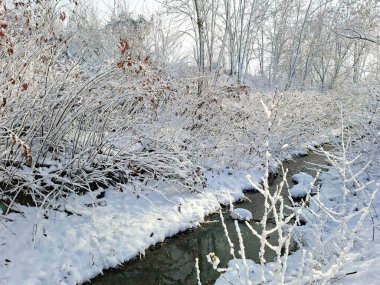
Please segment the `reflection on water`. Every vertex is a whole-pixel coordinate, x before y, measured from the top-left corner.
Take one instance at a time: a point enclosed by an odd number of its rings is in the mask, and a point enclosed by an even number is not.
[[[206,255],[212,251],[221,259],[220,267],[225,267],[231,258],[226,237],[218,214],[214,214],[207,217],[209,222],[204,224],[199,228],[169,240],[152,250],[147,251],[146,256],[140,260],[133,261],[118,269],[110,270],[92,280],[90,284],[103,285],[175,285],[192,285],[196,284],[195,258],[199,258],[202,285],[213,284],[219,275],[207,261]],[[289,169],[288,177],[302,171],[315,176],[316,172],[325,162],[324,158],[314,153],[307,156],[298,158],[284,163],[284,168]],[[244,244],[247,258],[259,262],[259,240],[252,235],[245,224],[239,223],[244,239]],[[260,193],[246,193],[249,199],[235,205],[253,211],[254,220],[258,220],[262,217],[264,200]],[[224,216],[231,239],[235,245],[235,254],[238,258],[238,240],[233,222],[230,218],[228,210],[224,210]],[[265,259],[269,262],[275,258],[275,253],[267,248]],[[283,180],[280,174],[272,183],[271,190]],[[277,236],[273,234],[269,238],[274,245],[277,240]],[[252,226],[260,232],[260,226],[252,221]],[[292,179],[288,179],[289,186],[293,187]],[[287,196],[287,189],[284,189],[284,196]]]
[[[91,282],[91,284],[131,284],[137,285],[156,284],[164,285],[175,284],[196,284],[196,275],[194,263],[196,257],[200,258],[199,262],[202,284],[209,284],[218,277],[218,273],[213,270],[211,265],[207,261],[205,255],[214,251],[221,261],[220,266],[226,266],[231,257],[229,250],[226,246],[228,244],[222,227],[220,222],[204,224],[201,229],[196,229],[193,233],[185,234],[181,237],[172,239],[167,243],[158,248],[146,253],[146,258],[131,263],[123,269],[111,274],[107,274]],[[241,230],[244,237],[246,253],[247,257],[258,260],[259,243],[257,238],[252,236],[244,224],[240,224]],[[229,218],[225,216],[231,239],[235,242],[235,247],[238,247],[238,239],[234,229],[234,225]],[[273,252],[269,252],[265,257],[269,260],[274,258]],[[211,215],[210,219],[219,219],[219,215]],[[269,237],[275,241],[277,237],[273,236]],[[256,230],[259,230],[259,226],[255,225]],[[235,251],[236,256],[238,256],[237,249]]]

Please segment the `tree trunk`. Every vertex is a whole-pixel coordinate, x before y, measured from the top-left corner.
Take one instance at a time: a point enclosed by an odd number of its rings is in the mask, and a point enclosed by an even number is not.
[[[204,14],[202,10],[204,9],[204,8],[201,2],[204,2],[201,0],[194,0],[195,7],[196,11],[196,18],[197,16],[196,22],[198,30],[199,43],[198,58],[199,75],[198,84],[198,94],[201,94],[203,90],[203,78],[205,70],[205,54],[204,27]]]

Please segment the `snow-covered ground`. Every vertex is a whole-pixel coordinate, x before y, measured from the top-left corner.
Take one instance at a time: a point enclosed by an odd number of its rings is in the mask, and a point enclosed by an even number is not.
[[[288,257],[286,272],[283,281],[279,281],[279,273],[275,272],[275,262],[267,263],[264,268],[264,274],[267,284],[281,284],[285,282],[289,284],[338,284],[342,285],[363,284],[379,284],[380,244],[380,220],[378,214],[380,210],[380,195],[376,195],[373,201],[373,205],[368,210],[368,216],[366,210],[361,211],[369,202],[372,193],[376,193],[380,186],[380,169],[376,167],[370,171],[366,171],[367,179],[374,181],[365,187],[368,192],[360,189],[353,195],[346,195],[346,206],[343,205],[342,181],[337,171],[332,166],[328,172],[322,174],[319,180],[320,186],[319,203],[313,197],[309,207],[303,210],[300,218],[306,221],[306,225],[297,227],[296,234],[304,247]],[[218,278],[215,285],[240,284],[260,284],[262,273],[260,265],[250,260],[236,259],[229,262],[227,271]],[[311,178],[302,173],[291,178],[300,184],[294,186],[310,184]],[[344,208],[353,210],[349,215],[342,216],[339,211]],[[323,216],[319,210],[324,207],[329,209],[327,215],[330,219]],[[248,271],[249,281],[245,277],[246,267]],[[360,220],[363,215],[367,216],[361,224]],[[305,268],[311,269],[307,275]],[[289,192],[295,191],[292,187]]]
[[[380,274],[379,270],[380,260],[380,219],[379,215],[380,211],[380,194],[378,193],[374,201],[373,206],[368,210],[370,211],[369,218],[365,219],[362,227],[357,230],[357,237],[354,242],[351,250],[347,253],[342,261],[343,264],[341,269],[335,278],[331,280],[331,284],[344,285],[380,284]],[[371,176],[374,181],[370,187],[372,191],[380,188],[380,169],[376,169]],[[352,223],[349,228],[355,228]]]
[[[40,209],[31,207],[22,207],[23,214],[11,213],[0,220],[0,284],[15,285],[26,284],[30,285],[47,284],[75,284],[86,281],[100,273],[107,268],[114,267],[123,262],[144,253],[145,249],[152,245],[189,228],[198,226],[205,216],[217,210],[221,203],[225,204],[243,197],[242,189],[252,188],[246,177],[249,173],[258,183],[263,175],[263,170],[239,171],[228,170],[207,174],[208,186],[204,193],[192,194],[163,188],[158,191],[136,191],[126,188],[121,192],[115,189],[105,191],[104,197],[97,191],[82,196],[72,195],[65,202],[65,208],[45,213]]]

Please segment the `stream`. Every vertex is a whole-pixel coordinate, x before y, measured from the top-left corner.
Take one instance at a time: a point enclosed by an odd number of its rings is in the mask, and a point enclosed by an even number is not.
[[[189,230],[152,247],[146,251],[146,255],[142,259],[136,258],[115,269],[108,270],[93,279],[87,284],[104,285],[192,285],[197,285],[195,263],[195,258],[199,258],[202,285],[213,284],[220,274],[213,269],[211,264],[207,262],[206,255],[213,251],[219,257],[220,261],[219,267],[226,267],[228,262],[232,258],[218,212],[207,217],[200,227]],[[289,170],[287,179],[290,188],[294,185],[291,176],[302,171],[314,177],[321,166],[326,164],[325,157],[312,152],[305,156],[299,157],[283,162],[284,167]],[[259,192],[245,192],[247,199],[241,202],[234,203],[235,207],[249,209],[253,214],[253,220],[260,220],[264,210],[264,198]],[[244,240],[244,244],[247,258],[259,263],[259,254],[260,242],[252,234],[244,223],[239,223]],[[230,217],[228,208],[223,208],[223,215],[232,241],[235,245],[235,253],[237,257],[238,239],[233,221]],[[283,179],[280,173],[272,182],[270,188],[272,192]],[[275,253],[267,248],[265,257],[266,261],[274,261]],[[259,231],[261,225],[251,222],[252,227]],[[274,242],[277,240],[276,233],[268,238]],[[287,189],[283,189],[284,197],[287,197]],[[293,245],[293,251],[297,246]]]

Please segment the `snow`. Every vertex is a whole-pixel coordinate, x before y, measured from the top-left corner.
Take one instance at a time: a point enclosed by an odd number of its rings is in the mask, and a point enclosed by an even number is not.
[[[292,177],[292,181],[293,181],[299,184],[310,185],[313,181],[314,178],[310,175],[303,172],[299,172],[301,173],[295,174]]]
[[[367,237],[365,241],[356,242],[352,251],[348,255],[345,260],[345,263],[340,273],[335,279],[337,281],[333,284],[342,285],[351,285],[374,284],[374,280],[379,280],[379,272],[378,267],[380,263],[380,242],[376,241],[380,239],[380,237],[377,230],[376,239],[375,241],[371,241],[371,236],[369,231],[367,231]]]
[[[292,180],[297,184],[290,189],[289,192],[291,197],[294,198],[301,198],[306,197],[308,193],[311,189],[310,190],[313,181],[313,177],[303,172],[298,173],[292,176]]]
[[[215,285],[221,285],[242,284],[241,279],[241,275],[244,267],[244,263],[242,259],[238,259],[229,261],[227,271],[224,273],[216,280]],[[298,251],[288,257],[288,269],[289,275],[285,278],[285,282],[289,281],[300,273],[299,262],[302,258],[301,256],[301,252]],[[251,284],[262,284],[261,279],[261,266],[251,260],[247,259],[246,262],[248,266],[249,274],[249,279],[251,282]],[[276,265],[272,262],[268,263],[264,266],[264,273],[266,277],[267,282],[264,284],[281,284],[281,281],[277,279],[279,274],[273,274],[273,271]]]
[[[263,107],[265,113],[268,120],[270,120],[271,116],[272,115],[270,110],[268,108],[266,104],[261,100],[262,101],[260,101]]]
[[[359,229],[355,228],[360,217],[352,216],[346,224],[347,228],[345,237],[345,241],[352,237],[352,233],[356,230],[357,234],[353,240],[353,247],[345,252],[341,249],[335,248],[333,243],[335,238],[343,238],[329,234],[339,231],[336,219],[321,221],[321,216],[315,214],[321,205],[331,208],[330,214],[342,207],[342,183],[339,172],[331,168],[326,172],[320,175],[320,188],[319,197],[322,204],[316,204],[313,196],[309,208],[294,207],[294,211],[300,213],[300,218],[306,222],[305,226],[296,227],[296,236],[301,241],[304,248],[318,248],[318,250],[307,253],[301,249],[288,256],[287,266],[284,281],[277,279],[280,274],[274,274],[276,262],[270,262],[264,265],[264,275],[266,279],[266,284],[281,284],[288,282],[292,284],[329,284],[346,285],[377,284],[379,277],[378,265],[380,264],[380,236],[378,210],[380,206],[380,194],[375,197],[372,216],[365,219],[363,224]],[[229,262],[227,270],[216,280],[215,285],[222,285],[241,284],[241,276],[246,264],[248,263],[249,277],[253,284],[259,284],[261,280],[261,266],[251,260],[234,259]],[[378,166],[366,173],[376,182],[368,185],[369,194],[377,190],[380,186],[380,167]],[[292,179],[302,185],[309,185],[313,178],[303,173],[293,175]],[[347,197],[347,208],[354,209],[352,213],[356,213],[355,209],[360,209],[356,194],[351,197]],[[313,268],[314,276],[307,275],[304,271],[306,267]],[[318,232],[319,227],[323,227],[323,232]],[[342,259],[337,255],[341,254]]]
[[[297,184],[289,190],[290,194],[291,197],[296,199],[297,198],[303,198],[307,196],[309,186],[302,184]]]
[[[252,219],[253,217],[252,213],[249,210],[241,208],[235,208],[230,214],[231,218],[235,220],[244,221],[248,221]]]
[[[46,212],[42,209],[31,207],[20,207],[24,214],[12,213],[0,220],[0,284],[76,284],[86,281],[99,274],[105,269],[113,267],[136,256],[144,254],[146,248],[189,228],[198,226],[207,215],[218,210],[221,203],[225,204],[244,198],[243,189],[247,189],[250,183],[245,176],[250,175],[254,181],[261,181],[263,170],[236,171],[232,169],[226,169],[221,172],[207,172],[208,186],[204,193],[193,193],[177,192],[162,186],[156,191],[137,191],[124,185],[122,193],[117,189],[107,189],[103,198],[97,199],[98,191],[79,196],[74,194],[64,201],[66,207]]]
[[[215,254],[216,253],[212,252],[210,253],[205,257],[207,257],[207,261],[211,264],[212,264],[212,265],[215,270],[217,269],[219,264],[220,264],[220,260],[219,259]]]
[[[370,217],[365,220],[363,225],[358,232],[353,244],[353,247],[344,258],[342,267],[333,280],[334,284],[341,285],[377,284],[379,277],[379,272],[378,267],[380,263],[380,233],[379,222],[380,194],[377,194],[372,207]],[[338,194],[332,190],[338,186],[338,173],[330,170],[329,172],[324,175],[322,182],[324,182],[322,190],[330,190],[325,195],[326,203],[337,203],[339,200]],[[380,187],[380,168],[376,167],[372,171],[368,173],[375,183],[372,183],[369,187],[372,192]],[[351,207],[354,208],[358,206],[355,202],[351,202]],[[353,229],[353,223],[349,223],[349,229]]]

